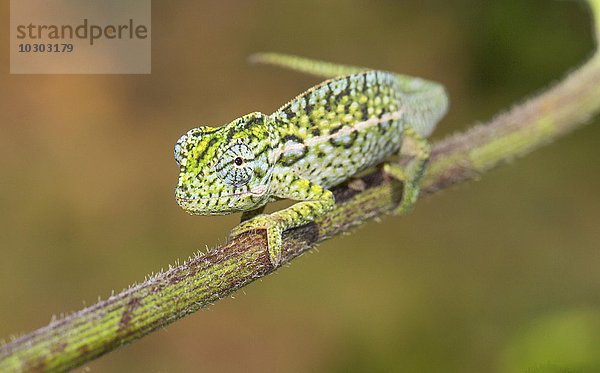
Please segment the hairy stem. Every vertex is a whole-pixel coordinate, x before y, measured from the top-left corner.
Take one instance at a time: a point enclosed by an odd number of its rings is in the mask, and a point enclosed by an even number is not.
[[[273,271],[270,264],[264,235],[258,234],[246,234],[203,255],[198,254],[183,264],[172,268],[103,301],[57,321],[0,347],[0,371],[42,370],[47,371],[64,370],[79,366],[122,345],[131,342],[226,296]],[[423,183],[423,195],[430,194],[456,183],[476,178],[482,173],[550,142],[583,125],[600,110],[600,57],[597,53],[585,64],[554,87],[484,124],[435,143],[431,162]],[[401,185],[387,179],[378,171],[334,189],[336,208],[320,221],[287,232],[284,237],[283,263],[288,262],[320,242],[364,223],[370,218],[387,214],[397,205],[401,196]],[[594,15],[600,14],[600,0],[589,0]]]

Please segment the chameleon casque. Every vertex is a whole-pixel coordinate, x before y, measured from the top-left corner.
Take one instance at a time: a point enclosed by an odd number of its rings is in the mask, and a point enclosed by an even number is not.
[[[401,156],[409,156],[407,164],[387,162],[383,170],[392,177],[403,182],[404,192],[396,213],[403,214],[409,211],[417,200],[420,182],[430,154],[430,146],[426,140],[447,110],[448,98],[442,85],[419,78],[387,72],[334,64],[285,55],[268,53],[253,56],[254,61],[290,68],[329,79],[297,96],[272,114],[250,113],[220,127],[200,127],[192,129],[178,139],[173,153],[180,170],[176,193],[177,204],[192,215],[217,215],[242,212],[242,222],[230,232],[230,238],[248,231],[266,230],[271,264],[277,268],[281,260],[283,232],[319,219],[334,206],[334,197],[329,188],[349,179],[354,175],[385,160],[402,149]],[[268,215],[262,213],[266,204],[277,199],[288,199],[300,201],[291,206]]]

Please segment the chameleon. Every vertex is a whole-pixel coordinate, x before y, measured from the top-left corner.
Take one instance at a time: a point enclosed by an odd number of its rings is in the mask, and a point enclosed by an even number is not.
[[[295,56],[272,53],[263,53],[251,56],[251,61],[287,68],[328,79],[305,91],[269,115],[258,112],[249,113],[219,127],[201,126],[190,130],[178,139],[174,148],[174,156],[180,171],[175,193],[178,205],[192,215],[220,215],[242,212],[241,223],[230,232],[229,237],[233,238],[250,231],[266,230],[269,259],[273,268],[279,266],[282,258],[282,234],[286,230],[317,221],[336,205],[330,188],[350,179],[356,174],[381,163],[397,153],[405,163],[388,161],[383,167],[385,174],[403,183],[403,196],[394,212],[403,215],[411,210],[418,196],[420,182],[430,156],[431,147],[426,139],[447,111],[448,97],[442,85],[432,81],[385,71],[329,63]],[[266,204],[279,199],[291,199],[299,202],[270,214],[263,214]]]

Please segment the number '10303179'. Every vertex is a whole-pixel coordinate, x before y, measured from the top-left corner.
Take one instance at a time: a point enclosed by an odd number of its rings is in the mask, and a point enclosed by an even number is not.
[[[53,44],[49,43],[48,44],[40,43],[35,43],[31,44],[18,44],[18,52],[23,53],[64,53],[62,52],[69,53],[74,51],[74,45],[65,43],[58,44],[58,43]]]

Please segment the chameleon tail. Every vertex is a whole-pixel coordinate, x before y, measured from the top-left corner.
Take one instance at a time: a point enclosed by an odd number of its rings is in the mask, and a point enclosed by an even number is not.
[[[340,65],[301,57],[290,55],[275,53],[259,53],[249,56],[249,63],[259,63],[271,65],[289,69],[325,78],[331,78],[358,73],[371,69],[366,68],[346,65]]]
[[[406,120],[419,136],[426,138],[430,136],[437,124],[446,113],[449,105],[449,100],[445,88],[440,84],[430,81],[396,74],[397,79],[407,94],[404,98],[403,103],[407,109],[406,114]]]

